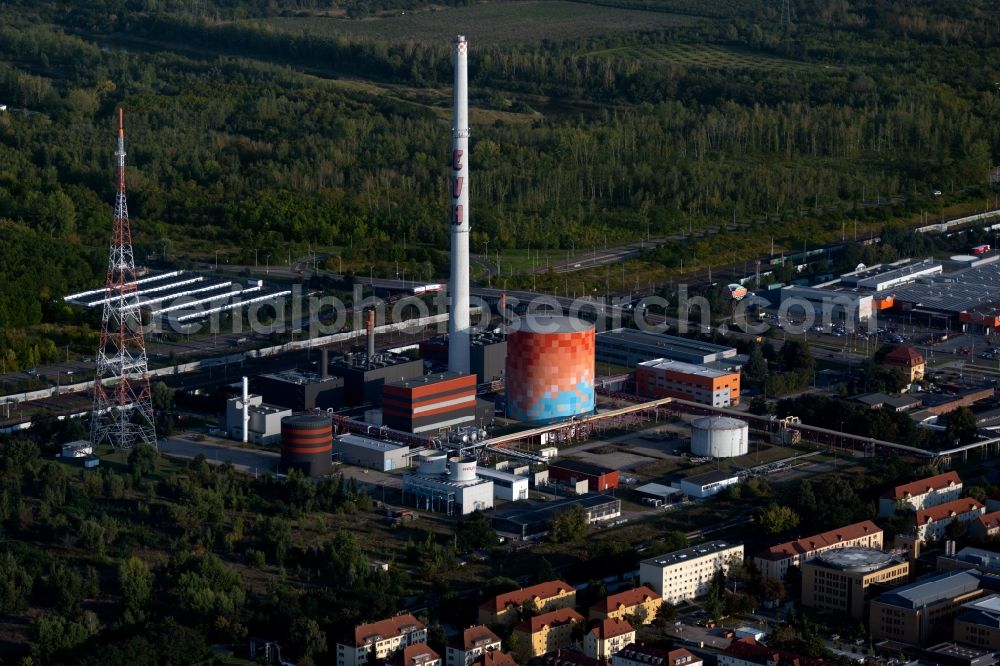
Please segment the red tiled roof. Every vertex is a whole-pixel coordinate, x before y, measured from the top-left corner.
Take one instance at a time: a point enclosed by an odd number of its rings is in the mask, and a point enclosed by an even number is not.
[[[752,636],[733,640],[730,645],[720,654],[763,665],[784,664],[799,666],[823,666],[827,663],[821,659],[809,658],[788,652],[770,648],[758,642]]]
[[[912,348],[906,347],[899,347],[885,356],[883,360],[883,364],[892,365],[901,365],[912,368],[914,366],[919,365],[924,363],[924,359],[921,354]]]
[[[536,598],[543,600],[557,596],[560,592],[576,590],[563,580],[554,580],[499,595],[483,603],[480,607],[498,613],[504,610],[511,605],[519,607],[531,599]]]
[[[630,633],[636,631],[629,622],[623,619],[615,618],[611,619],[605,619],[598,623],[590,632],[593,635],[600,640],[605,640]]]
[[[482,655],[473,663],[479,666],[518,666],[516,661],[511,655],[496,650],[486,652]]]
[[[955,471],[950,471],[945,473],[897,486],[891,491],[885,495],[886,498],[895,499],[903,499],[909,496],[921,495],[934,490],[942,490],[948,488],[949,486],[962,483],[961,479]]]
[[[369,639],[380,640],[409,633],[416,630],[425,629],[424,625],[411,614],[407,613],[375,622],[356,626],[354,634],[355,647],[365,645]]]
[[[563,608],[529,618],[517,625],[516,629],[530,634],[534,634],[540,631],[545,626],[551,626],[560,625],[572,622],[581,622],[585,619],[572,608]]]
[[[641,586],[609,596],[593,605],[590,609],[607,613],[608,612],[617,611],[621,605],[626,608],[630,608],[649,600],[660,598],[658,594],[647,586]]]
[[[805,554],[843,542],[882,532],[880,528],[871,521],[863,521],[813,536],[773,546],[759,553],[757,557],[773,561],[778,561],[798,555]]]
[[[982,515],[979,519],[980,523],[986,531],[1000,528],[1000,511],[996,511]]]
[[[464,651],[468,651],[487,644],[494,644],[500,642],[500,638],[486,626],[482,625],[478,625],[464,630],[462,634],[462,640],[458,646]]]
[[[397,658],[396,662],[402,666],[419,666],[426,663],[434,661],[440,661],[440,656],[432,649],[427,645],[423,643],[418,643],[405,647],[401,654],[401,658]]]
[[[984,510],[984,506],[976,500],[972,498],[961,498],[943,504],[927,508],[916,512],[916,525],[924,525],[932,521],[937,521],[945,519],[953,515],[959,515],[967,512]]]

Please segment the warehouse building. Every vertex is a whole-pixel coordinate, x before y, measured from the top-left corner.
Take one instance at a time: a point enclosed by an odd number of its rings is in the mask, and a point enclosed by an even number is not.
[[[333,455],[344,463],[381,471],[388,471],[404,468],[409,465],[409,446],[401,443],[379,440],[355,434],[345,434],[335,438],[333,444]]]
[[[905,558],[871,548],[841,548],[827,551],[801,565],[802,602],[803,606],[839,612],[861,620],[865,615],[868,590],[872,585],[885,586],[907,582],[909,574],[909,563]]]
[[[694,364],[707,364],[737,357],[737,350],[732,347],[676,336],[624,328],[619,328],[597,334],[596,339],[596,361],[631,368],[643,362],[655,359],[665,359]]]
[[[658,358],[637,364],[635,374],[636,390],[639,395],[654,398],[675,397],[717,407],[726,407],[738,405],[740,401],[740,371],[720,370],[663,358]]]
[[[562,460],[550,463],[548,468],[549,479],[573,486],[582,481],[588,481],[588,492],[601,492],[619,487],[619,471],[575,460]]]
[[[522,540],[540,537],[550,533],[552,518],[574,506],[581,506],[586,513],[588,525],[618,518],[621,514],[621,500],[610,495],[596,494],[589,494],[580,496],[554,500],[527,506],[516,504],[505,510],[499,510],[495,513],[492,523],[495,530]]]
[[[383,424],[393,429],[416,434],[428,432],[433,433],[472,424],[476,421],[476,394],[477,384],[475,374],[461,375],[450,371],[438,374],[421,376],[385,383],[382,387]]]
[[[728,472],[720,471],[713,471],[702,474],[686,477],[680,481],[680,490],[685,494],[691,497],[703,499],[719,493],[727,487],[739,483],[739,476]]]
[[[640,563],[640,582],[656,591],[666,603],[675,604],[700,597],[707,593],[712,579],[717,571],[727,572],[731,562],[742,562],[744,553],[743,544],[732,544],[722,541],[711,541],[704,544],[690,547],[645,560]]]

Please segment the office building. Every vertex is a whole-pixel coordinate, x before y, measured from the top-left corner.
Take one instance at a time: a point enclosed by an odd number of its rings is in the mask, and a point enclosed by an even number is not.
[[[732,561],[742,562],[744,553],[743,544],[731,544],[721,541],[712,541],[701,545],[693,546],[645,560],[640,563],[640,582],[654,590],[665,603],[674,604],[700,597],[707,593],[712,579],[717,571],[727,571]]]
[[[860,547],[881,549],[883,545],[883,530],[870,521],[863,521],[806,538],[775,545],[757,554],[754,558],[754,562],[764,578],[783,580],[790,566],[799,566],[826,551],[838,548],[851,547]]]
[[[531,604],[540,612],[546,612],[558,609],[573,608],[576,600],[576,589],[561,580],[554,580],[499,595],[482,604],[479,609],[479,622],[485,625],[496,624],[511,625],[518,620],[520,608],[526,604]]]
[[[355,629],[351,640],[337,643],[336,666],[366,666],[372,659],[385,660],[404,648],[413,645],[426,643],[427,635],[426,627],[411,614],[407,613],[376,622],[358,625]]]
[[[899,509],[915,511],[949,502],[961,497],[962,489],[962,481],[956,472],[951,471],[941,474],[897,486],[881,497],[879,501],[879,516],[891,516]]]
[[[1000,650],[1000,595],[992,594],[963,604],[954,620],[953,629],[953,637],[955,641],[993,651]]]
[[[663,358],[641,362],[636,367],[635,374],[636,390],[639,395],[652,398],[673,397],[717,407],[728,407],[738,405],[740,401],[740,371],[720,370]]]
[[[909,573],[909,562],[903,558],[873,548],[839,548],[826,551],[801,565],[802,604],[807,607],[833,611],[860,619],[864,618],[869,587],[874,584],[881,585],[901,584],[907,582]]]

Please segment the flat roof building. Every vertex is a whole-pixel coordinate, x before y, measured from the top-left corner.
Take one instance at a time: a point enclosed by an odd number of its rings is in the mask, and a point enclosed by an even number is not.
[[[636,367],[635,374],[636,390],[640,395],[653,398],[675,397],[717,407],[727,407],[740,404],[740,371],[721,370],[664,358],[658,358],[639,363]]]
[[[473,424],[476,419],[476,400],[477,384],[475,375],[461,375],[452,371],[431,375],[426,375],[385,383],[381,388],[384,424],[393,429],[414,434],[439,432],[454,428]]]
[[[717,570],[728,571],[731,561],[742,562],[744,553],[743,544],[733,544],[722,541],[711,541],[704,544],[690,547],[641,561],[639,570],[641,583],[656,591],[664,602],[674,604],[702,596],[708,592],[709,585]]]
[[[963,604],[954,621],[953,630],[953,636],[956,641],[992,651],[1000,650],[1000,595],[992,594]]]
[[[424,370],[423,361],[405,356],[385,352],[376,354],[370,360],[366,354],[348,354],[330,363],[330,371],[344,378],[344,404],[351,407],[365,404],[380,404],[383,384],[421,376]]]
[[[645,361],[664,358],[687,363],[704,364],[735,357],[738,351],[732,347],[683,337],[623,328],[619,328],[600,333],[596,337],[596,361],[632,368]]]
[[[516,475],[508,472],[488,468],[478,467],[477,476],[493,481],[494,498],[510,501],[528,500],[529,492],[529,481],[528,477]]]
[[[861,620],[865,615],[868,590],[871,585],[886,585],[906,583],[909,575],[909,563],[906,559],[872,548],[840,548],[826,551],[801,565],[802,602],[804,606],[844,613]]]
[[[588,525],[616,518],[621,515],[621,499],[612,496],[601,494],[588,494],[583,496],[572,497],[535,504],[517,503],[504,510],[497,510],[492,521],[495,530],[522,539],[536,538],[548,534],[551,529],[551,522],[554,517],[574,506],[581,506],[587,514]]]
[[[619,471],[576,460],[560,460],[556,462],[550,462],[548,468],[550,478],[567,484],[574,485],[581,481],[588,481],[588,492],[601,492],[619,487]]]
[[[288,408],[296,412],[307,411],[315,409],[342,408],[344,401],[344,381],[341,377],[327,376],[304,370],[289,370],[283,372],[263,374],[251,379],[251,385],[254,392],[261,395],[264,402]]]
[[[680,482],[680,488],[682,492],[689,496],[701,499],[709,497],[720,492],[725,488],[739,483],[739,476],[728,472],[718,471],[713,471],[684,478]]]
[[[409,446],[401,443],[375,439],[355,434],[346,434],[335,437],[333,443],[333,453],[336,458],[339,454],[340,461],[344,463],[382,471],[388,471],[409,467]]]
[[[789,566],[799,566],[822,553],[832,549],[848,547],[861,547],[881,549],[883,545],[883,530],[871,521],[863,521],[812,536],[776,545],[758,553],[754,558],[754,562],[764,578],[782,580],[787,573]]]

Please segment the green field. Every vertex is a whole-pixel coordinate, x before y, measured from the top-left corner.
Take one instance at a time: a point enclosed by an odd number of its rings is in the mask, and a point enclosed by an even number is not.
[[[773,56],[745,49],[713,44],[683,44],[675,43],[643,46],[631,46],[592,52],[584,54],[589,57],[606,57],[639,60],[649,62],[693,67],[712,68],[784,70],[811,67],[808,63]]]
[[[689,25],[695,19],[675,14],[609,7],[558,0],[527,0],[520,2],[487,3],[457,8],[440,8],[373,18],[351,19],[326,16],[296,17],[277,17],[258,22],[282,31],[375,38],[395,42],[439,43],[445,46],[457,34],[466,34],[474,47],[481,44],[494,46],[539,43],[545,40],[560,40]]]

